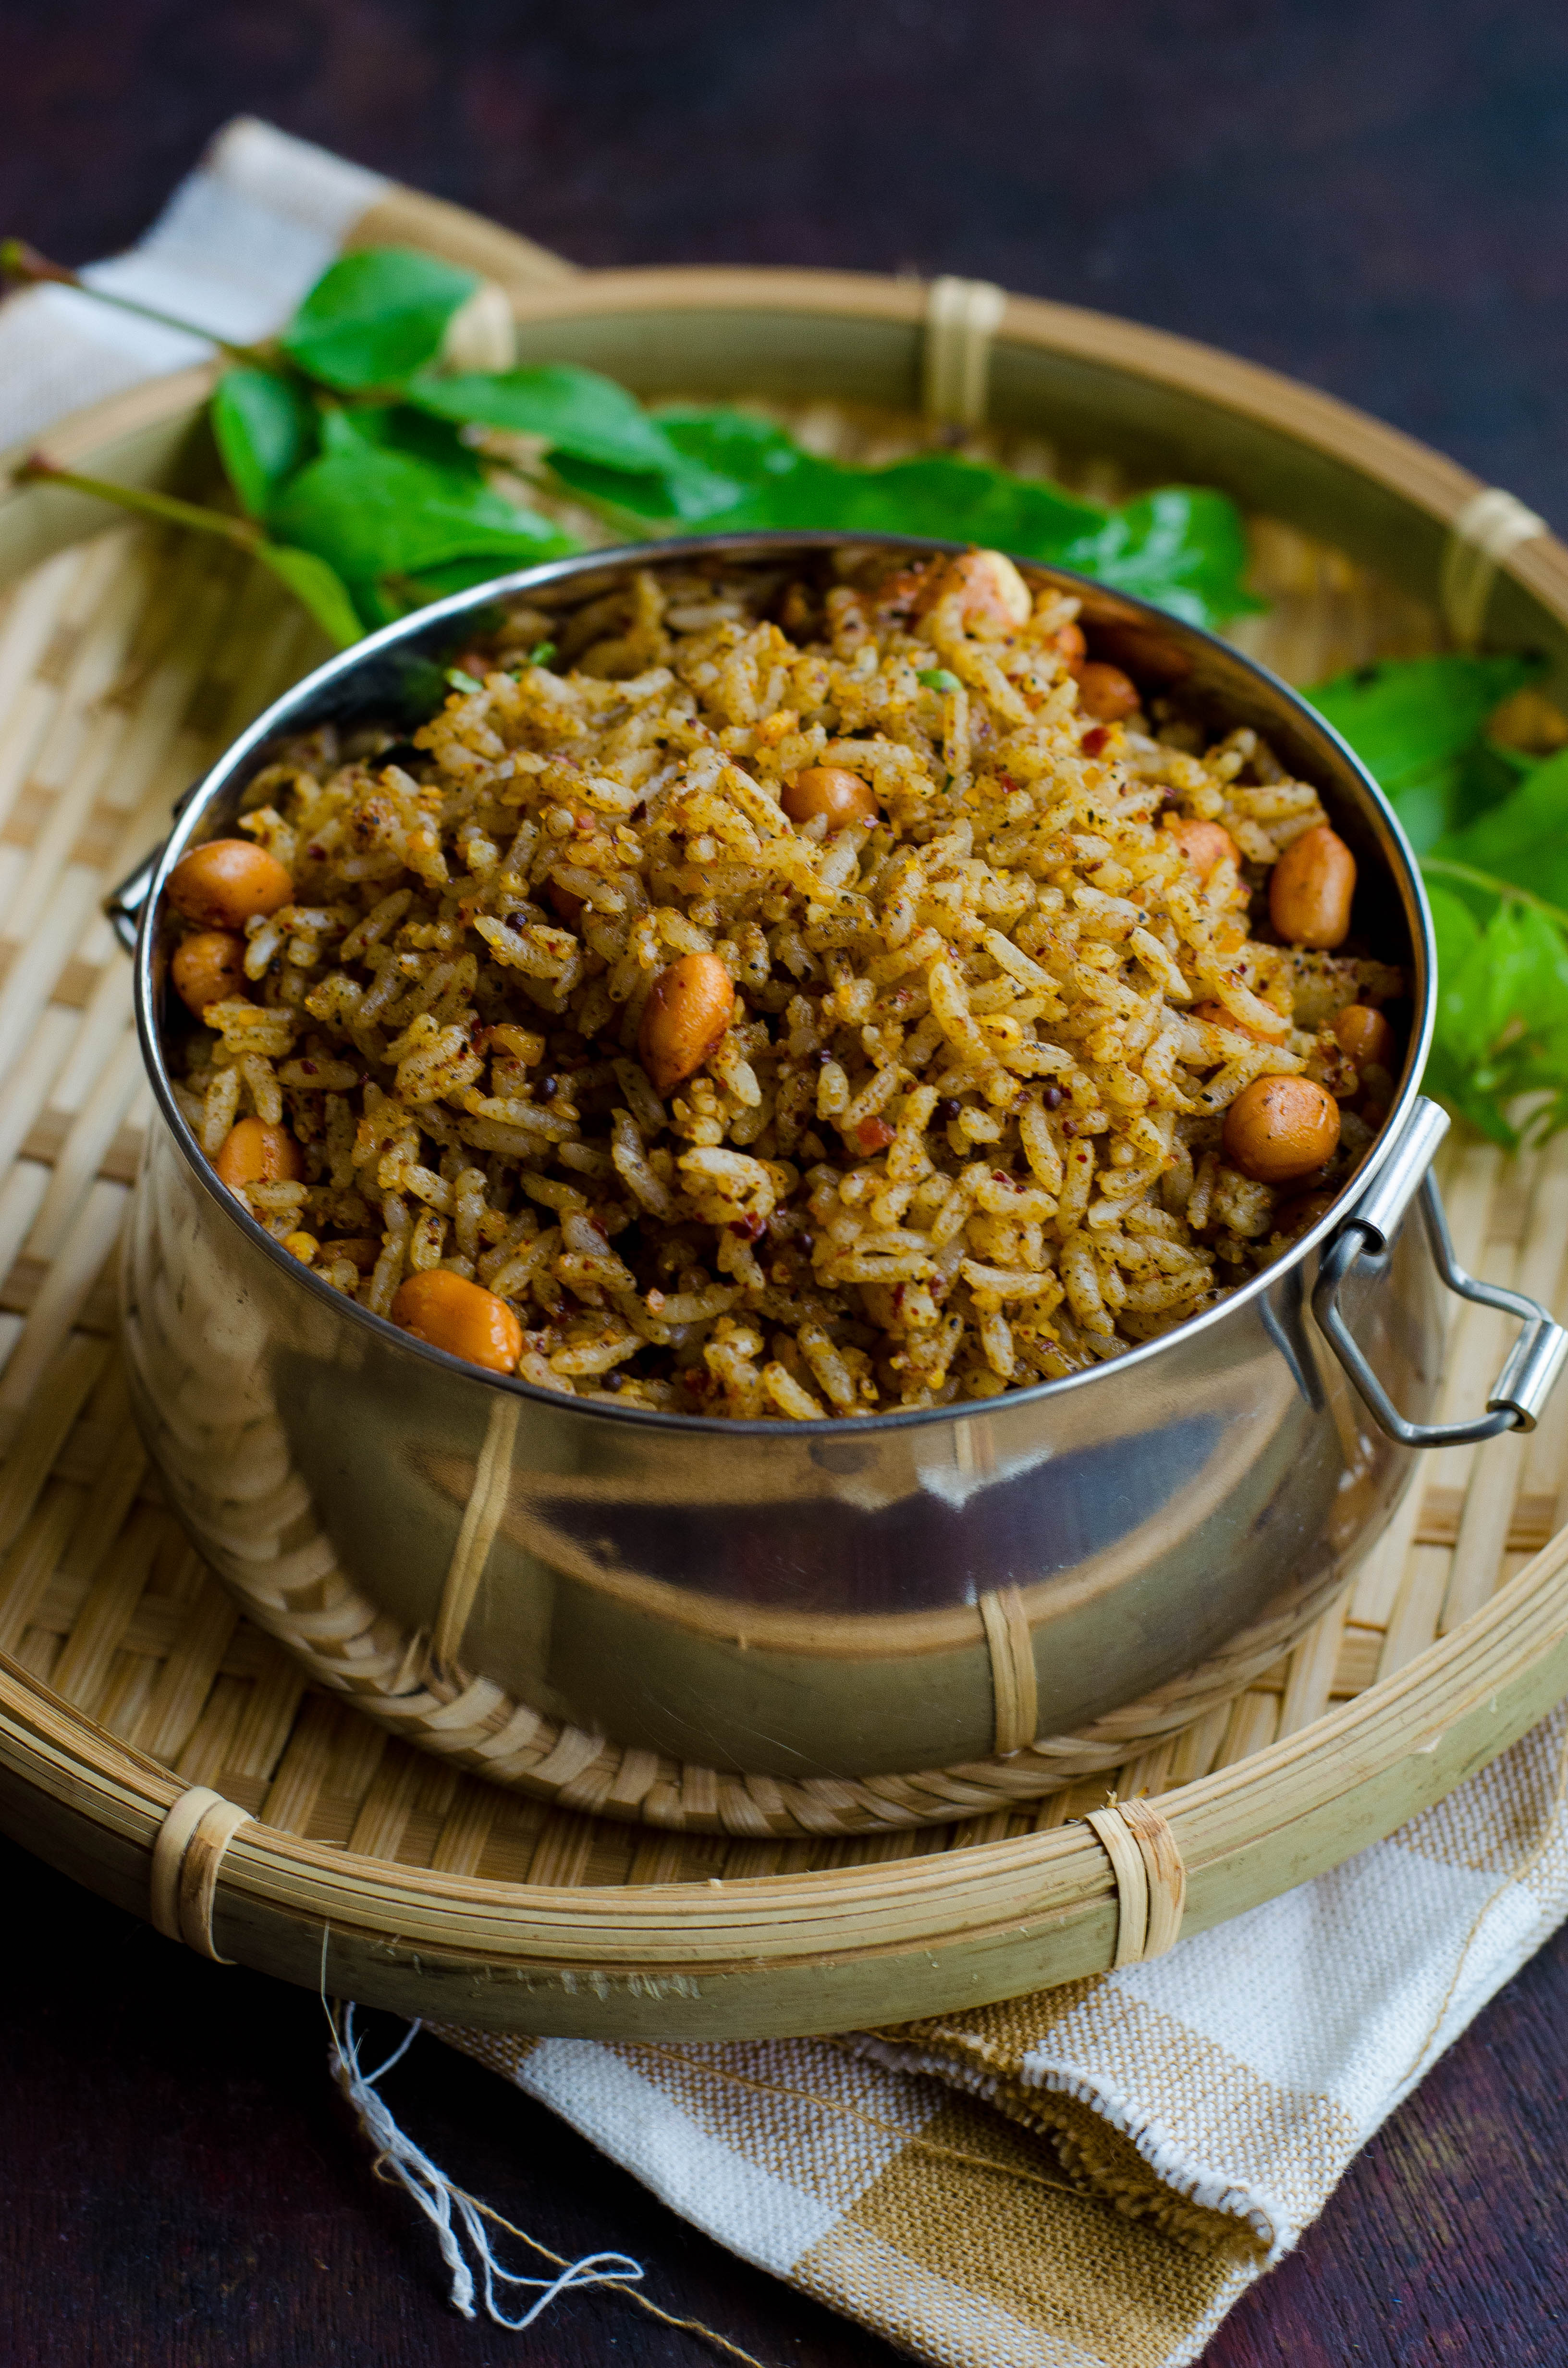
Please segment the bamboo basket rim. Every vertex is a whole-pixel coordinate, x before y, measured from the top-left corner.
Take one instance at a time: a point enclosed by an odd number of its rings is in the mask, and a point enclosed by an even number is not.
[[[979,1845],[968,1851],[858,1867],[701,1882],[581,1887],[507,1883],[357,1858],[253,1821],[240,1830],[224,1859],[224,1888],[324,1917],[368,1891],[405,1908],[391,1928],[411,1937],[408,1912],[438,1902],[493,1939],[524,1924],[540,1952],[558,1957],[590,1941],[597,1962],[615,1939],[641,1963],[690,1961],[694,1934],[716,1926],[747,1959],[779,1956],[779,1927],[810,1929],[829,1907],[839,1917],[884,1916],[893,1901],[907,1903],[904,1945],[925,1945],[976,1932],[971,1895],[1000,1880],[1009,1896],[991,1912],[996,1923],[1030,1916],[1030,1878],[1055,1872],[1050,1905],[1032,1911],[1059,1924],[1115,1898],[1115,1883],[1099,1843],[1074,1824]],[[1483,1607],[1390,1678],[1263,1750],[1159,1796],[1187,1870],[1187,1930],[1205,1929],[1208,1888],[1216,1870],[1332,1805],[1354,1799],[1403,1763],[1424,1757],[1441,1776],[1435,1789],[1415,1782],[1403,1816],[1429,1804],[1524,1734],[1562,1691],[1521,1682],[1561,1652],[1568,1678],[1568,1527]],[[149,1849],[165,1815],[187,1786],[151,1755],[120,1741],[0,1652],[0,1762],[29,1750],[46,1790],[55,1791],[65,1772],[51,1756],[51,1745],[74,1764],[61,1797],[84,1812],[93,1797],[114,1805],[113,1822]],[[1303,1771],[1312,1782],[1260,1830],[1255,1821],[1256,1797]],[[718,1903],[714,1890],[754,1897],[767,1912],[765,1924],[741,1940],[729,1897]],[[293,1868],[293,1884],[268,1872]],[[1458,1768],[1438,1750],[1458,1748]]]
[[[1053,1982],[1104,1969],[1115,1917],[1115,1881],[1103,1847],[1084,1825],[1062,1826],[933,1856],[787,1873],[619,1886],[516,1883],[417,1868],[305,1839],[252,1819],[238,1829],[222,1861],[214,1924],[220,1944],[253,1909],[319,1930],[354,1931],[384,1953],[408,1945],[455,1974],[486,1960],[537,1973],[544,1988],[601,1967],[617,1978],[744,1975],[753,1969],[924,1955],[984,1936],[1051,1937]],[[1568,1685],[1568,1531],[1562,1531],[1485,1604],[1391,1676],[1271,1746],[1159,1796],[1188,1870],[1187,1930],[1200,1930],[1331,1866],[1445,1793],[1522,1735]],[[1448,528],[1481,487],[1466,470],[1337,400],[1179,337],[1035,299],[1009,298],[999,335],[1088,359],[1246,413],[1279,435],[1314,443]],[[162,1819],[187,1786],[164,1762],[114,1736],[7,1656],[0,1653],[0,1768],[63,1814],[68,1827],[97,1829],[148,1859]],[[719,310],[742,303],[879,317],[918,327],[926,309],[921,287],[863,274],[700,268],[590,274],[512,293],[519,316],[531,322],[679,303]],[[163,437],[191,422],[217,371],[203,364],[88,406],[0,459],[2,468],[40,444],[64,461]],[[1543,533],[1502,564],[1535,600],[1568,624],[1568,548]],[[105,523],[105,507],[30,485],[0,496],[0,518],[17,503],[62,505],[23,565]]]

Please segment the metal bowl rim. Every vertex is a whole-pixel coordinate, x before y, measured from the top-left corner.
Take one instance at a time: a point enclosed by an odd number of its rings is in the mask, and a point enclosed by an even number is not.
[[[1435,1023],[1436,951],[1430,910],[1414,850],[1383,791],[1342,735],[1279,677],[1219,637],[1140,598],[1051,564],[1019,555],[1017,564],[1079,593],[1102,609],[1112,602],[1132,621],[1217,649],[1330,749],[1357,780],[1369,803],[1410,929],[1419,976],[1416,1018],[1396,1099],[1369,1156],[1312,1227],[1290,1248],[1217,1305],[1162,1336],[1076,1373],[951,1406],[821,1418],[808,1424],[683,1414],[572,1396],[482,1368],[426,1343],[333,1289],[283,1248],[220,1182],[175,1099],[160,1042],[152,955],[165,882],[210,805],[251,755],[324,690],[385,653],[506,598],[578,575],[694,557],[760,558],[839,548],[959,553],[971,545],[931,537],[818,530],[682,536],[594,550],[530,564],[427,606],[337,653],[280,695],[228,746],[183,800],[141,906],[132,987],[142,1053],[159,1109],[186,1163],[219,1211],[284,1271],[334,1311],[448,1373],[551,1407],[618,1424],[726,1437],[786,1440],[807,1429],[812,1440],[921,1427],[1021,1408],[1094,1385],[1218,1326],[1298,1269],[1343,1222],[1353,1202],[1385,1167],[1416,1101]]]

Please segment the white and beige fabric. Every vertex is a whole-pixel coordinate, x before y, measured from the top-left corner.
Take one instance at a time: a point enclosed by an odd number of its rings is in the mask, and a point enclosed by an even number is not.
[[[1096,1979],[922,2024],[831,2040],[625,2048],[442,2034],[559,2112],[677,2211],[741,2254],[926,2360],[956,2368],[1161,2368],[1193,2359],[1244,2288],[1299,2238],[1357,2151],[1437,2055],[1568,1912],[1568,1722],[1561,1712],[1450,1799],[1337,1871],[1210,1932]],[[344,240],[395,232],[398,192],[359,169],[251,122],[231,127],[142,246],[96,275],[112,288],[240,337],[275,325]],[[200,349],[63,290],[39,290],[11,302],[0,315],[0,445],[34,433],[68,409],[180,365]],[[209,1796],[192,1795],[166,1854],[165,1921],[183,1932],[203,1908],[199,1877],[220,1843],[203,1825]],[[199,1829],[209,1854],[191,1873],[187,1860]],[[971,303],[967,369],[983,324]],[[484,259],[483,226],[470,226],[475,261]]]
[[[1317,2215],[1357,2151],[1434,2060],[1568,1912],[1568,1714],[1561,1712],[1444,1803],[1335,1872],[1151,1960],[1092,1980],[924,2023],[834,2039],[670,2047],[509,2039],[452,2029],[440,2034],[550,2106],[714,2239],[922,2358],[953,2368],[1173,2368],[1196,2359],[1227,2310]]]

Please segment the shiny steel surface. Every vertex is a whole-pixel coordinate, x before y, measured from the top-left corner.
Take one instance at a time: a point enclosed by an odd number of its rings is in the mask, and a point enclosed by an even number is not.
[[[244,786],[285,733],[395,715],[440,693],[436,666],[496,595],[659,561],[661,546],[532,569],[423,612],[329,663],[260,719],[190,797],[142,904],[136,965],[139,1026],[158,1099],[124,1262],[127,1338],[139,1419],[191,1536],[270,1625],[328,1637],[348,1598],[378,1607],[387,1639],[454,1634],[461,1665],[517,1702],[628,1746],[761,1775],[863,1775],[954,1766],[992,1751],[996,1717],[981,1598],[1016,1588],[1032,1641],[1041,1734],[1062,1733],[1192,1668],[1267,1607],[1308,1600],[1378,1534],[1414,1467],[1414,1455],[1373,1421],[1309,1314],[1322,1251],[1415,1124],[1433,1002],[1430,930],[1413,859],[1382,797],[1332,731],[1270,677],[1221,643],[1139,603],[1046,569],[1080,595],[1098,647],[1229,722],[1256,723],[1290,769],[1313,781],[1361,865],[1357,924],[1410,973],[1415,1019],[1396,1109],[1360,1176],[1294,1251],[1209,1315],[1089,1373],[956,1409],[807,1424],[725,1422],[572,1401],[460,1363],[343,1299],[286,1255],[217,1183],[172,1099],[159,1050],[162,883],[183,851],[230,826]],[[1341,1300],[1350,1333],[1396,1405],[1416,1421],[1430,1412],[1439,1374],[1439,1287],[1415,1226],[1403,1224],[1387,1259],[1344,1276]],[[774,556],[837,541],[795,535],[677,543],[669,555]]]
[[[1568,1334],[1540,1304],[1521,1293],[1471,1277],[1457,1259],[1430,1160],[1448,1126],[1447,1117],[1435,1104],[1421,1102],[1390,1167],[1399,1170],[1358,1204],[1323,1256],[1312,1302],[1314,1316],[1380,1427],[1401,1445],[1422,1450],[1482,1442],[1510,1429],[1533,1430],[1568,1358]],[[1521,1326],[1480,1416],[1437,1426],[1407,1419],[1391,1398],[1344,1319],[1338,1298],[1347,1278],[1361,1265],[1372,1271],[1412,1195],[1417,1191],[1435,1267],[1448,1288],[1458,1295],[1519,1318]]]

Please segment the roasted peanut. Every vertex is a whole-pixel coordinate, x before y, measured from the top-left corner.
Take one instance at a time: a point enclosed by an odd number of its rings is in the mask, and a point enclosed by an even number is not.
[[[795,823],[804,825],[819,814],[825,816],[830,832],[877,820],[881,811],[873,791],[864,780],[846,769],[834,767],[817,767],[805,769],[785,787],[780,801],[784,813]]]
[[[719,1044],[731,1023],[735,992],[722,962],[711,952],[686,955],[657,976],[644,1007],[639,1035],[640,1059],[661,1097],[696,1072]]]
[[[489,1370],[509,1373],[516,1370],[523,1347],[522,1326],[514,1309],[490,1291],[447,1269],[435,1268],[412,1273],[400,1285],[392,1301],[391,1320],[427,1343]]]
[[[1194,1007],[1191,1015],[1194,1019],[1237,1032],[1256,1042],[1278,1045],[1290,1031],[1290,1022],[1281,1014],[1277,1028],[1268,1030],[1250,1019],[1237,1017],[1218,1002],[1207,1001]]]
[[[1373,1064],[1390,1070],[1394,1048],[1393,1033],[1384,1016],[1373,1008],[1353,1004],[1341,1008],[1331,1024],[1338,1044],[1358,1070]]]
[[[1086,658],[1087,647],[1082,628],[1075,620],[1067,622],[1059,629],[1054,636],[1055,647],[1068,662],[1070,668],[1076,669]]]
[[[1228,830],[1218,823],[1196,817],[1184,816],[1166,820],[1165,828],[1182,848],[1187,861],[1206,877],[1222,860],[1229,860],[1239,867],[1241,855]]]
[[[1257,1077],[1240,1091],[1227,1111],[1223,1130],[1223,1152],[1232,1165],[1256,1181],[1275,1185],[1291,1182],[1310,1175],[1329,1158],[1337,1145],[1340,1128],[1339,1106],[1323,1087],[1300,1075],[1273,1075]]]
[[[918,615],[956,591],[962,593],[961,617],[968,631],[984,628],[1003,632],[1026,624],[1032,613],[1033,602],[1028,587],[1013,562],[997,551],[974,549],[954,558],[947,567],[933,575],[916,596],[915,610]]]
[[[227,1135],[213,1163],[216,1174],[226,1186],[234,1189],[250,1184],[299,1181],[303,1174],[303,1163],[298,1144],[287,1128],[252,1116],[240,1120]]]
[[[585,909],[585,899],[551,878],[548,883],[547,892],[550,903],[562,921],[572,928],[575,928]]]
[[[211,929],[238,930],[252,917],[269,915],[294,898],[294,884],[289,871],[273,856],[248,839],[214,839],[192,850],[176,866],[167,882],[170,901],[182,915]]]
[[[171,962],[171,979],[178,996],[198,1018],[210,1004],[247,995],[248,984],[244,971],[244,939],[240,935],[226,931],[201,931],[186,938],[176,949]]]
[[[1313,826],[1291,843],[1274,867],[1269,882],[1269,914],[1274,927],[1281,939],[1297,947],[1327,951],[1340,946],[1348,932],[1357,872],[1355,859],[1346,845],[1327,824]]]
[[[1078,704],[1081,711],[1101,723],[1123,720],[1141,705],[1141,693],[1123,670],[1103,662],[1090,661],[1076,668],[1079,691]]]

